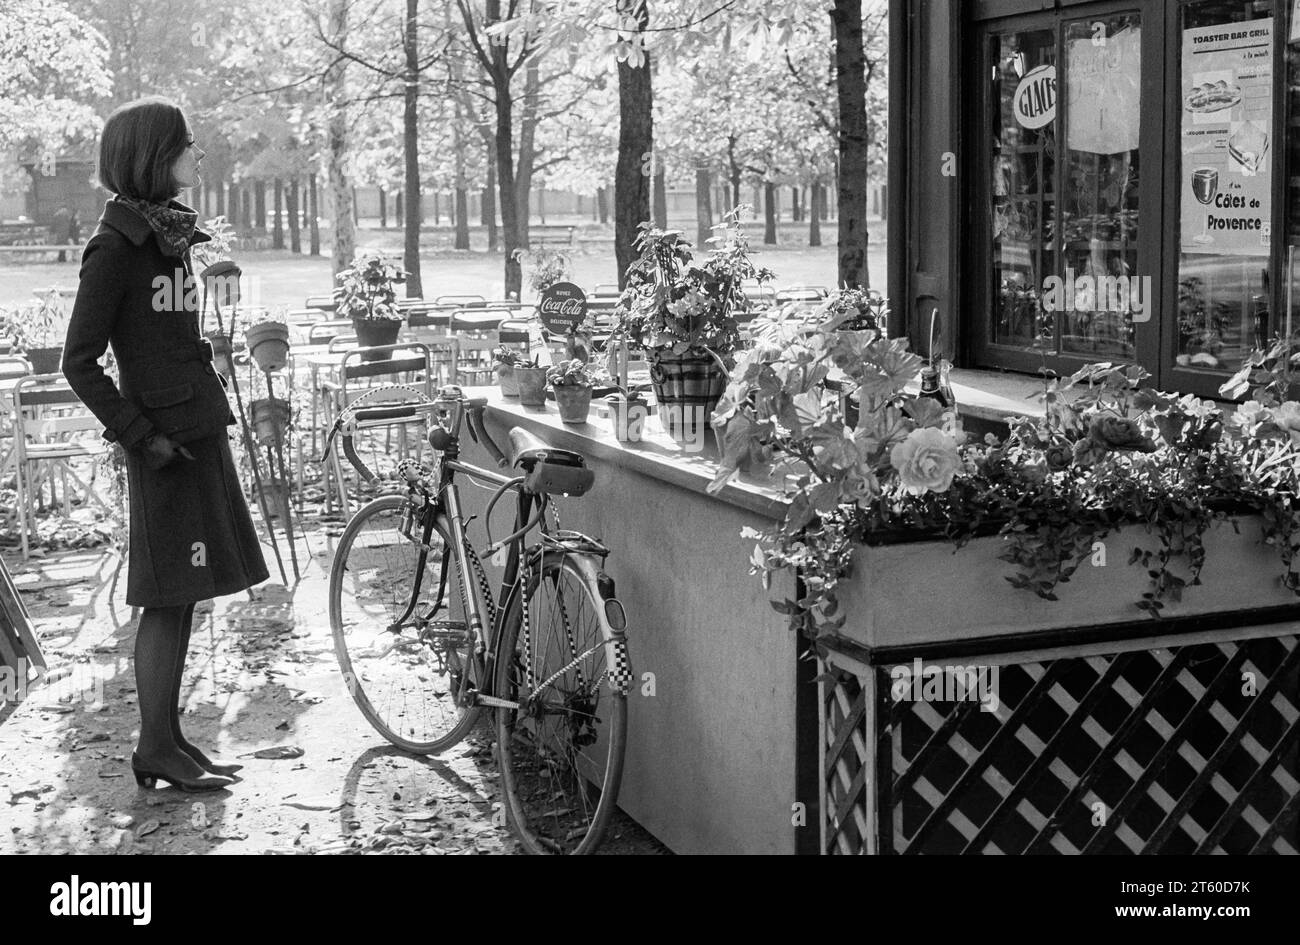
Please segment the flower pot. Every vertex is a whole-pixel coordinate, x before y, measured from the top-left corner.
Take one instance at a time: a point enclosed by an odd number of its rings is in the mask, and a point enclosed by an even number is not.
[[[693,351],[679,355],[666,351],[656,351],[651,358],[650,374],[662,426],[676,440],[697,442],[709,427],[709,419],[726,387],[727,377],[721,365],[710,353]]]
[[[29,347],[24,351],[24,355],[31,364],[35,374],[52,374],[59,373],[63,346]]]
[[[353,323],[359,345],[363,347],[373,347],[395,344],[402,323],[398,320],[381,318],[375,319],[353,317]],[[361,361],[379,361],[391,359],[391,350],[381,352],[363,352]]]
[[[641,442],[645,420],[648,416],[648,406],[638,392],[625,395],[617,393],[607,397],[605,402],[609,405],[611,425],[616,439],[620,442]]]
[[[282,369],[287,362],[289,347],[289,334],[287,324],[274,321],[267,321],[252,325],[245,330],[245,337],[247,348],[262,370],[268,372]]]
[[[515,373],[515,365],[511,364],[497,363],[496,368],[501,392],[504,397],[519,397],[519,385]]]
[[[565,384],[554,387],[556,401],[562,423],[579,424],[587,422],[591,401],[592,387],[584,385],[573,385]]]
[[[232,357],[233,351],[233,346],[230,338],[217,330],[204,335],[213,347],[213,362],[216,370],[228,379],[234,374],[234,366]]]
[[[290,406],[287,400],[279,398],[267,398],[252,401],[250,406],[254,433],[259,443],[265,445],[274,443],[277,436],[277,430],[282,434],[287,428],[290,417]]]
[[[547,380],[547,372],[545,368],[515,365],[513,373],[518,386],[518,392],[521,404],[528,406],[544,406],[546,402],[545,392]]]

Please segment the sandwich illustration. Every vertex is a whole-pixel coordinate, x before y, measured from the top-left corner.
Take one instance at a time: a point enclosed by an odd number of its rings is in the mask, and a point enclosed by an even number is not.
[[[1269,146],[1269,136],[1262,128],[1250,121],[1245,121],[1228,140],[1228,149],[1230,154],[1247,172],[1252,174],[1258,171]]]
[[[1220,80],[1213,82],[1209,82],[1193,87],[1187,96],[1185,106],[1188,111],[1199,113],[1209,113],[1231,107],[1241,101],[1242,95],[1240,88],[1236,86],[1229,86],[1227,82]]]

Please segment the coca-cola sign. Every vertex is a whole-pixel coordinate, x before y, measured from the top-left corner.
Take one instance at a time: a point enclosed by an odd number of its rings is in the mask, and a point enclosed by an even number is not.
[[[586,296],[579,286],[568,282],[558,282],[544,289],[537,304],[537,312],[542,323],[549,332],[560,334],[572,334],[585,319],[587,308]]]

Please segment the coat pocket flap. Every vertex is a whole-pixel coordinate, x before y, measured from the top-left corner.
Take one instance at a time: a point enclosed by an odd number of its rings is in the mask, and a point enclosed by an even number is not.
[[[184,383],[176,386],[156,390],[140,392],[140,398],[143,405],[148,408],[162,408],[176,405],[192,399],[194,394],[192,383]]]

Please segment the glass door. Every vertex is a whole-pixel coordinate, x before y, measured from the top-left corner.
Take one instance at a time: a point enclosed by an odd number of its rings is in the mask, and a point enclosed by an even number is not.
[[[989,23],[981,30],[984,135],[975,137],[978,148],[973,261],[980,285],[975,299],[987,316],[976,318],[975,360],[978,365],[1032,371],[1046,367],[1064,375],[1092,361],[1144,361],[1153,367],[1158,353],[1160,280],[1151,278],[1160,249],[1159,174],[1144,174],[1145,156],[1158,152],[1159,103],[1144,108],[1144,62],[1160,44],[1143,29],[1145,3],[1108,3],[1071,7],[1063,14],[1031,15]]]

